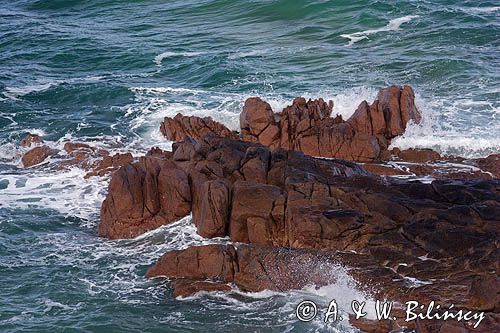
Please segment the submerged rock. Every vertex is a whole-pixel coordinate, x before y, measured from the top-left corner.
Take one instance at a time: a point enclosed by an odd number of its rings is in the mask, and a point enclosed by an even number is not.
[[[29,133],[20,141],[20,145],[21,147],[28,148],[34,145],[41,144],[42,142],[42,140],[40,136],[36,134],[33,134]]]
[[[95,148],[86,143],[74,142],[69,142],[64,145],[63,151],[51,148],[46,145],[38,146],[28,151],[23,155],[21,160],[24,167],[29,167],[40,164],[49,157],[57,155],[57,159],[52,162],[57,168],[62,169],[76,166],[88,171],[84,178],[95,176],[103,176],[116,170],[120,167],[125,165],[133,161],[133,157],[131,153],[118,153],[111,155],[107,150]],[[38,136],[29,134],[19,145],[27,147],[40,142]]]

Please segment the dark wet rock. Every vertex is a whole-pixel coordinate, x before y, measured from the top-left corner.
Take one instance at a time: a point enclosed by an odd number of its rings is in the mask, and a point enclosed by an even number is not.
[[[373,174],[381,176],[390,176],[407,175],[411,175],[411,173],[402,169],[394,167],[390,165],[380,164],[371,163],[363,164],[363,168],[367,171]]]

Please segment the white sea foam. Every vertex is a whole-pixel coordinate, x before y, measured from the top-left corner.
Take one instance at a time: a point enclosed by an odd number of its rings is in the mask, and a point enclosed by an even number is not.
[[[350,40],[347,46],[350,46],[359,41],[368,38],[368,36],[381,32],[394,31],[399,29],[402,24],[409,22],[414,19],[420,17],[417,15],[410,15],[398,18],[389,21],[388,24],[383,27],[376,29],[372,29],[354,33],[350,34],[343,34],[339,36]]]
[[[95,82],[102,80],[105,76],[85,76],[85,77],[65,79],[66,80],[41,80],[36,82],[32,84],[27,84],[22,86],[6,87],[2,93],[6,97],[13,100],[17,100],[21,97],[34,93],[43,92],[51,88],[65,83],[72,84],[82,83]]]
[[[101,203],[104,198],[104,190],[107,182],[103,178],[97,177],[92,177],[88,179],[83,178],[85,172],[77,167],[66,171],[38,170],[28,170],[19,174],[0,174],[0,181],[7,185],[5,189],[0,189],[0,207],[12,209],[27,209],[38,208],[53,209],[64,215],[78,217],[87,221],[90,226],[95,226],[95,219]]]
[[[490,14],[500,11],[500,6],[491,6],[487,7],[459,7],[458,9],[461,11],[472,14]]]
[[[163,60],[170,57],[194,57],[203,54],[203,52],[175,52],[168,51],[161,53],[156,56],[155,57],[153,61],[155,62],[157,66],[160,66]]]
[[[237,52],[233,53],[228,56],[228,59],[234,60],[237,59],[252,57],[259,57],[264,55],[269,52],[267,51],[269,50],[256,49],[254,50],[245,51]]]
[[[60,83],[54,81],[52,82],[49,82],[37,84],[23,86],[21,87],[6,87],[3,93],[4,95],[5,96],[11,99],[16,99],[23,96],[36,92],[42,92]]]
[[[404,134],[396,138],[392,142],[391,147],[398,147],[402,149],[413,148],[428,148],[433,149],[442,154],[462,156],[468,158],[473,158],[484,157],[495,152],[500,152],[500,122],[492,120],[487,126],[490,130],[487,134],[481,126],[477,128],[473,127],[466,131],[456,127],[462,124],[455,125],[450,121],[456,121],[457,118],[472,117],[474,116],[474,107],[488,107],[493,115],[498,114],[500,109],[492,107],[489,102],[479,101],[475,101],[464,99],[455,101],[451,104],[446,101],[438,99],[428,99],[416,94],[416,104],[423,116],[423,122],[419,124],[410,123],[407,128]]]

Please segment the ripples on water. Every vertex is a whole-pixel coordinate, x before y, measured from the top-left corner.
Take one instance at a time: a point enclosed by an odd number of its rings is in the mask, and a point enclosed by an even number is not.
[[[164,117],[179,113],[210,116],[236,130],[243,99],[253,95],[264,96],[277,111],[297,96],[333,98],[336,112],[348,117],[362,100],[372,101],[379,88],[391,84],[411,84],[417,92],[418,105],[424,111],[425,123],[420,127],[413,126],[394,144],[401,147],[419,146],[472,157],[486,155],[500,149],[499,52],[500,9],[494,1],[353,1],[306,1],[288,0],[266,1],[113,1],[19,0],[0,4],[0,290],[0,329],[93,331],[126,330],[175,331],[189,330],[322,331],[327,328],[319,322],[303,325],[294,320],[294,305],[306,297],[325,303],[333,296],[345,300],[367,296],[360,292],[341,267],[328,268],[341,277],[336,285],[316,290],[311,288],[296,292],[196,296],[182,301],[172,301],[167,284],[142,277],[149,265],[168,249],[207,242],[197,236],[188,218],[135,240],[112,242],[97,238],[95,228],[108,180],[95,178],[84,182],[80,170],[56,172],[44,167],[25,170],[19,168],[20,149],[15,145],[27,131],[42,134],[51,146],[60,147],[69,140],[83,140],[106,148],[128,150],[139,156],[152,145],[169,146],[158,133],[159,121]],[[331,330],[348,331],[343,324]]]

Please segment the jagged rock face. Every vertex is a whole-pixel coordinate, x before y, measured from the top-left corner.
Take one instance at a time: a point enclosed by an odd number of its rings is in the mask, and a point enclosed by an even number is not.
[[[238,134],[230,130],[225,126],[215,121],[210,117],[206,117],[202,118],[198,117],[186,117],[179,113],[174,118],[166,117],[165,118],[160,127],[161,133],[168,139],[172,141],[181,141],[187,138],[191,138],[199,141],[208,135],[215,135],[232,139],[238,139]]]
[[[353,163],[342,161],[315,159],[298,152],[280,150],[273,152],[258,144],[207,136],[203,142],[188,140],[174,145],[174,152],[170,153],[155,149],[135,163],[127,165],[113,174],[109,187],[108,195],[101,208],[101,222],[99,226],[99,234],[112,238],[129,238],[176,220],[188,214],[192,208],[193,222],[202,236],[209,237],[225,236],[230,232],[237,239],[238,228],[242,228],[243,237],[247,237],[246,216],[243,216],[242,225],[238,227],[236,221],[232,226],[229,222],[238,211],[235,210],[233,196],[241,197],[238,190],[262,192],[261,187],[275,187],[279,193],[286,182],[293,177],[308,175],[311,180],[320,179],[324,181],[332,177],[347,177],[357,173],[365,174],[362,168]],[[261,198],[257,197],[250,205],[250,210],[255,210],[254,204],[261,202]],[[269,207],[265,205],[262,209],[266,221]],[[284,197],[277,200],[274,205],[284,204]],[[284,214],[275,206],[273,214]],[[255,183],[255,188],[245,188]],[[245,201],[251,197],[243,195]]]
[[[155,156],[144,156],[136,163],[123,167],[113,174],[109,187],[109,192],[101,207],[101,220],[98,230],[100,235],[110,238],[131,238],[160,226],[176,220],[188,214],[191,209],[191,193],[187,174],[170,160]]]
[[[143,157],[139,162],[124,167],[112,176],[108,196],[102,206],[100,233],[110,238],[131,237],[186,216],[192,210],[194,223],[200,234],[206,237],[229,236],[233,241],[267,245],[334,250],[364,250],[374,244],[386,246],[395,251],[420,256],[423,248],[437,256],[450,255],[455,249],[445,250],[454,244],[482,245],[476,239],[490,240],[497,235],[491,223],[483,225],[484,221],[495,219],[490,212],[499,210],[498,181],[484,182],[456,182],[436,181],[431,184],[409,183],[369,176],[359,166],[345,161],[318,159],[293,151],[276,150],[272,152],[261,145],[218,138],[208,138],[202,143],[188,140],[176,145],[174,152]]]
[[[186,215],[191,211],[198,233],[207,238],[227,236],[237,245],[210,245],[168,252],[148,271],[147,276],[166,276],[174,279],[174,295],[184,296],[200,290],[227,290],[227,282],[249,291],[297,289],[312,283],[322,285],[335,281],[336,273],[324,268],[339,264],[349,268],[349,272],[361,285],[371,286],[376,298],[396,300],[401,304],[408,300],[417,300],[424,304],[436,299],[443,304],[455,304],[456,308],[486,311],[484,329],[494,331],[499,325],[498,241],[500,229],[500,180],[437,180],[429,184],[373,176],[356,164],[341,160],[314,158],[301,153],[371,162],[391,155],[424,168],[429,167],[426,163],[444,159],[438,153],[427,150],[387,151],[391,139],[403,133],[409,120],[421,121],[413,102],[413,91],[408,87],[390,87],[381,91],[373,105],[363,102],[349,121],[331,117],[333,104],[322,101],[297,100],[277,115],[267,103],[258,98],[247,99],[241,118],[243,141],[230,140],[213,131],[206,135],[192,126],[177,133],[191,133],[200,140],[188,139],[174,144],[172,153],[154,149],[138,162],[122,168],[113,176],[109,192],[101,211],[100,233],[110,238],[131,237]],[[418,331],[443,332],[450,330],[471,332],[465,325],[431,321],[419,324]],[[379,323],[365,321],[356,323],[358,327],[374,331],[408,326],[402,321]],[[496,157],[468,161],[495,170]],[[387,168],[373,167],[371,171],[388,172]],[[411,281],[424,281],[421,285],[411,286]]]
[[[356,111],[347,122],[351,124],[355,131],[385,138],[390,139],[403,134],[406,128],[407,123],[411,120],[417,123],[421,122],[421,116],[414,103],[414,92],[410,86],[391,86],[381,90],[378,94],[376,99],[370,106],[366,101],[362,102]]]
[[[297,150],[315,156],[338,158],[362,162],[369,162],[382,159],[391,139],[404,133],[408,121],[421,122],[420,114],[415,106],[413,90],[408,86],[401,87],[392,86],[381,90],[373,104],[369,105],[366,101],[361,103],[357,110],[347,121],[343,121],[341,117],[330,118],[333,108],[333,101],[327,103],[321,99],[307,101],[303,98],[296,98],[292,104],[279,113],[274,114],[269,104],[256,97],[247,100],[240,116],[241,137],[244,141],[259,142],[272,148],[280,148]]]
[[[297,150],[313,156],[337,158],[361,162],[370,162],[388,158],[387,149],[391,139],[403,133],[409,121],[420,122],[421,116],[414,103],[414,93],[410,86],[391,86],[380,91],[372,106],[364,101],[346,122],[339,116],[332,119],[333,101],[326,102],[322,99],[306,101],[303,97],[294,99],[292,104],[278,113],[274,113],[270,105],[258,97],[253,97],[246,100],[240,118],[240,136],[243,141],[258,143],[273,149]],[[237,140],[237,134],[208,117],[203,118],[178,115],[173,118],[165,118],[160,129],[167,139],[177,141],[189,137],[200,141],[209,134]]]

